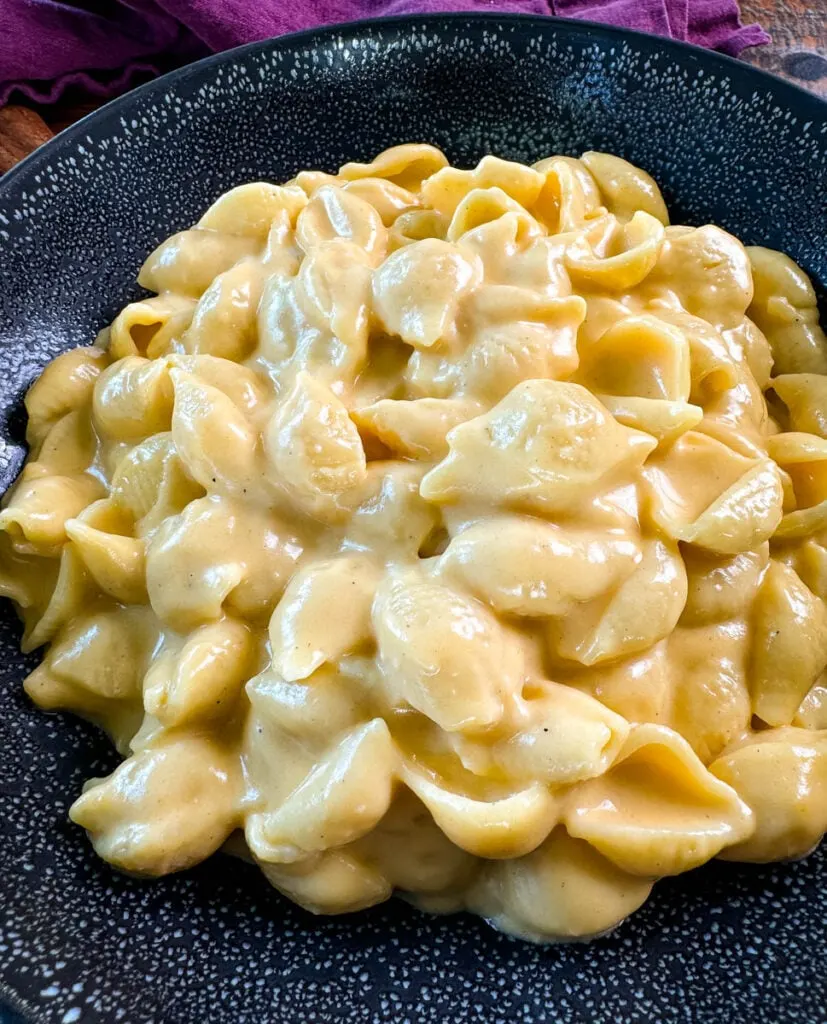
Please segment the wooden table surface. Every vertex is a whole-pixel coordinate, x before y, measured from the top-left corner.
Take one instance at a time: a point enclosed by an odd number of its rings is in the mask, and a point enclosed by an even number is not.
[[[747,23],[759,21],[772,37],[772,44],[743,51],[742,58],[748,62],[774,73],[827,98],[827,0],[741,0],[742,22]],[[0,175],[57,132],[99,106],[101,102],[74,95],[50,107],[36,108],[16,104],[0,109]]]
[[[760,22],[772,37],[772,42],[767,46],[751,48],[742,52],[742,57],[750,63],[788,79],[798,85],[827,98],[827,0],[740,0],[743,23]]]

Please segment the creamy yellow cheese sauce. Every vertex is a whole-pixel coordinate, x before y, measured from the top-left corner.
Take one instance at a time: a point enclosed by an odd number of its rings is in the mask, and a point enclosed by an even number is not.
[[[810,281],[785,255],[743,245],[720,228],[671,226],[659,190],[648,174],[609,154],[549,158],[529,167],[490,156],[462,171],[429,145],[407,145],[331,174],[305,171],[283,187],[259,182],[237,187],[149,256],[138,279],[154,296],[127,306],[93,346],[67,352],[49,365],[27,395],[29,458],[0,515],[0,592],[15,601],[25,622],[24,649],[48,648],[24,686],[40,707],[70,709],[105,728],[125,760],[110,777],[91,781],[70,810],[101,856],[125,871],[154,876],[188,867],[223,847],[254,859],[272,884],[308,909],[327,914],[367,907],[398,891],[435,912],[468,908],[508,931],[540,941],[591,936],[609,930],[645,900],[654,882],[719,856],[757,862],[805,855],[827,830],[827,357]]]

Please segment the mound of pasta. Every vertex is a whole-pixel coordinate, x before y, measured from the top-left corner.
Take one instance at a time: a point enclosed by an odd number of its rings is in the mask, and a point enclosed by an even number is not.
[[[154,296],[129,304],[95,342],[54,360],[27,394],[29,458],[0,515],[0,592],[16,601],[25,624],[23,649],[48,648],[24,686],[39,707],[74,711],[105,729],[125,759],[109,777],[90,781],[70,810],[103,858],[125,871],[150,876],[186,869],[223,846],[254,860],[274,886],[315,913],[355,911],[400,892],[428,910],[471,909],[506,931],[541,941],[603,934],[644,902],[655,881],[719,857],[758,862],[806,855],[827,829],[827,357],[811,283],[787,256],[742,244],[717,226],[671,226],[655,181],[623,160],[603,153],[545,159],[530,167],[487,155],[473,170],[456,169],[431,145],[405,145],[331,173],[303,172],[288,184],[247,183],[221,196],[193,228],[175,234],[149,255],[138,280]]]

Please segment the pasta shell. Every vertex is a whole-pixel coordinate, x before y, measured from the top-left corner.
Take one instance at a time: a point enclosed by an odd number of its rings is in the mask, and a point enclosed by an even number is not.
[[[300,906],[314,914],[338,914],[355,912],[382,902],[391,896],[391,886],[384,876],[352,854],[342,850],[328,850],[291,864],[274,864],[258,861],[257,865],[271,885],[283,893]]]
[[[534,169],[544,176],[544,184],[531,212],[546,225],[550,233],[566,233],[575,231],[594,218],[606,213],[605,207],[601,207],[601,195],[594,179],[585,165],[581,161],[565,157],[551,157],[534,165]]]
[[[214,279],[198,301],[188,328],[181,338],[181,345],[184,351],[191,354],[205,354],[237,361],[242,360],[250,354],[256,343],[257,312],[268,270],[258,260],[246,259],[236,264]]]
[[[47,710],[68,710],[96,726],[106,734],[117,752],[122,756],[128,756],[132,739],[139,733],[144,718],[143,709],[138,698],[119,700],[98,697],[81,691],[71,683],[51,673],[46,663],[38,666],[25,680],[24,685],[27,693],[37,705]]]
[[[377,210],[384,225],[390,229],[399,216],[420,206],[420,202],[415,193],[381,177],[368,177],[350,180],[344,187],[345,191],[359,197]]]
[[[336,239],[344,239],[363,249],[375,267],[387,253],[388,233],[379,214],[370,204],[352,193],[330,185],[324,185],[316,190],[298,217],[295,234],[296,240],[306,254],[318,246]]]
[[[427,808],[408,788],[403,786],[398,790],[388,811],[373,831],[349,847],[363,859],[374,866],[396,888],[410,893],[448,896],[461,890],[474,872],[477,860],[451,842],[436,824]]]
[[[287,184],[294,184],[303,190],[308,198],[319,188],[325,185],[336,186],[342,185],[343,180],[336,175],[318,170],[302,170]]]
[[[525,857],[485,865],[469,896],[470,908],[492,922],[497,928],[525,939],[537,942],[583,940],[606,934],[643,903],[651,892],[653,881],[626,873],[583,841],[571,838],[562,827],[556,829],[542,845]]]
[[[128,356],[116,362],[101,374],[94,387],[93,418],[99,435],[116,440],[136,441],[170,429],[173,404],[173,390],[167,366],[160,360],[149,360],[136,356]]]
[[[342,655],[353,652],[372,638],[371,619],[371,604],[380,576],[377,566],[367,557],[354,555],[313,563],[293,575],[270,620],[270,637],[273,668],[288,682],[306,679],[326,662],[335,663]],[[330,607],[336,608],[336,614],[331,618]]]
[[[111,500],[128,511],[139,524],[144,535],[151,532],[166,518],[180,512],[189,502],[202,496],[205,490],[190,477],[177,453],[171,434],[159,434],[145,440],[130,450],[119,462],[111,480]]]
[[[717,395],[737,386],[744,369],[737,364],[722,335],[716,328],[700,317],[668,309],[658,309],[656,317],[684,335],[689,351],[691,386],[689,400],[704,407]]]
[[[373,312],[385,330],[416,348],[428,349],[452,336],[459,302],[481,279],[480,262],[469,259],[454,244],[430,238],[406,246],[391,254],[376,270],[373,277]]]
[[[769,546],[765,543],[754,551],[745,551],[733,556],[715,555],[696,548],[685,548],[682,554],[688,577],[688,591],[686,604],[681,617],[681,625],[696,626],[750,616],[755,595],[769,561]]]
[[[190,634],[180,651],[169,659],[162,657],[154,661],[144,680],[143,697],[145,710],[167,727],[175,727],[217,718],[226,720],[245,682],[256,665],[256,640],[249,628],[234,618],[226,617],[219,622],[202,626]]]
[[[388,240],[388,252],[392,253],[401,248],[412,243],[428,238],[445,239],[447,234],[449,219],[433,210],[411,210],[399,215],[390,228]]]
[[[351,417],[363,434],[374,438],[396,455],[431,461],[442,458],[448,451],[447,432],[455,426],[478,414],[480,405],[472,399],[463,398],[449,399],[425,398],[414,400],[400,400],[384,399],[351,412]]]
[[[524,211],[511,211],[464,234],[457,242],[460,249],[479,258],[482,264],[484,281],[488,284],[510,286],[540,294],[544,299],[571,296],[571,284],[563,262],[562,248],[555,240],[545,236],[545,227]]]
[[[423,181],[447,165],[448,161],[444,154],[434,146],[423,144],[403,144],[383,150],[369,163],[348,162],[339,169],[339,176],[346,181],[356,181],[366,178],[377,178],[386,179],[402,188],[417,191],[421,186]]]
[[[827,730],[827,687],[823,673],[813,685],[801,703],[792,724],[798,727],[810,730]]]
[[[748,317],[744,317],[739,325],[723,333],[723,337],[728,348],[736,353],[737,361],[744,362],[762,391],[770,387],[774,361],[771,348],[767,339],[761,330]]]
[[[8,535],[0,533],[0,596],[14,601],[25,624],[27,633],[43,614],[54,591],[60,566],[58,558],[22,555],[15,551]]]
[[[767,438],[767,451],[772,458],[785,468],[827,461],[827,440],[811,434],[798,432],[783,432]]]
[[[335,521],[347,513],[350,496],[366,480],[366,458],[356,426],[350,419],[344,406],[324,385],[305,372],[297,374],[294,386],[277,409],[265,433],[265,448],[273,473],[273,483],[285,492],[290,502],[307,515],[326,521]]]
[[[281,395],[288,394],[300,372],[308,372],[318,381],[340,393],[346,387],[351,387],[364,367],[366,353],[364,347],[346,344],[327,329],[319,326],[321,319],[312,322],[299,301],[295,280],[275,274],[265,288],[259,308],[259,360],[277,390]]]
[[[683,434],[697,427],[703,418],[703,408],[681,401],[672,401],[657,399],[599,394],[598,398],[618,422],[627,427],[647,433],[656,438],[659,447],[666,447],[675,441]]]
[[[356,360],[361,363],[366,358],[370,307],[371,273],[366,253],[358,246],[346,241],[336,240],[316,247],[302,262],[296,284],[297,298],[308,318],[323,330],[328,330],[354,351]]]
[[[397,765],[397,754],[386,724],[382,719],[374,719],[348,733],[314,768],[277,809],[248,817],[245,829],[248,845],[258,859],[272,863],[292,863],[314,853],[322,852],[349,843],[370,831],[384,815],[390,805],[394,775]]]
[[[541,299],[524,289],[507,286],[488,286],[478,290],[465,306],[470,323],[466,330],[473,338],[461,362],[462,389],[490,403],[503,398],[515,386],[525,380],[541,378],[567,379],[578,368],[577,333],[586,311],[585,302],[578,296]]]
[[[659,188],[653,178],[645,171],[616,156],[607,153],[588,151],[580,158],[597,183],[607,208],[622,222],[630,220],[638,210],[642,210],[665,225],[669,224],[668,212]]]
[[[218,849],[238,823],[239,773],[235,758],[207,735],[174,733],[164,737],[157,745],[134,754],[105,779],[92,780],[70,809],[70,819],[88,831],[96,853],[120,869],[137,875],[160,876],[191,867]]]
[[[223,392],[250,421],[258,429],[269,414],[271,403],[271,393],[262,379],[261,375],[246,367],[224,358],[208,355],[175,355],[168,358],[169,366],[183,370],[207,384]]]
[[[804,856],[819,842],[827,828],[827,733],[794,728],[780,728],[760,732],[733,750],[728,751],[709,767],[712,772],[735,790],[752,809],[757,825],[751,836],[722,852],[723,858],[740,861],[765,862]]]
[[[244,619],[265,622],[282,593],[303,550],[300,540],[283,524],[266,512],[247,505],[240,506],[228,499],[214,496],[191,502],[181,513],[166,520],[147,544],[146,565],[147,587],[151,604],[157,615],[176,629],[187,631],[201,624],[222,618],[224,604]]]
[[[550,622],[547,633],[550,650],[554,656],[591,666],[616,658],[629,656],[645,650],[671,633],[680,617],[686,598],[687,586],[685,569],[676,546],[659,540],[652,540],[645,543],[641,560],[632,573],[607,598],[594,600],[590,606],[582,608],[577,616],[563,616]]]
[[[827,608],[802,582],[794,570],[772,559],[757,595],[752,622],[752,655],[750,677],[753,712],[770,726],[789,725],[806,694],[827,664]]]
[[[443,533],[438,511],[420,496],[419,489],[424,470],[421,464],[401,462],[373,462],[368,464],[366,482],[359,495],[360,501],[349,521],[345,541],[347,547],[365,548],[381,558],[397,560],[419,556],[424,557],[432,538],[439,540]]]
[[[777,467],[769,460],[749,460],[724,444],[706,435],[692,431],[683,434],[665,454],[650,459],[642,473],[648,485],[650,515],[656,524],[674,539],[695,544],[720,554],[733,554],[757,548],[774,533],[782,517],[783,490]]]
[[[439,350],[427,350],[415,349],[408,360],[403,375],[404,393],[407,398],[416,399],[427,397],[445,399],[455,396],[460,389],[459,369],[456,363]]]
[[[26,616],[26,630],[20,647],[25,654],[32,651],[53,638],[56,632],[76,615],[79,608],[83,608],[94,596],[95,590],[91,577],[72,543],[65,545],[61,553],[59,571],[46,607],[34,609],[35,614]]]
[[[31,471],[24,471],[6,500],[6,506],[0,514],[0,529],[9,535],[16,550],[21,553],[56,555],[67,539],[66,521],[75,517],[89,504],[103,495],[100,482],[90,475],[62,476],[32,476]]]
[[[695,229],[668,228],[656,265],[646,283],[653,296],[660,296],[665,288],[673,291],[685,311],[706,321],[719,330],[733,329],[740,324],[752,300],[753,291],[750,261],[742,243],[715,225],[706,225]]]
[[[613,767],[602,777],[583,783],[571,792],[563,820],[570,835],[585,840],[624,871],[649,878],[675,874],[694,868],[750,835],[755,828],[754,816],[733,789],[709,773],[684,739],[672,730],[648,723],[634,728]]]
[[[307,203],[307,198],[301,188],[292,185],[280,186],[265,182],[250,182],[225,192],[209,208],[198,223],[197,228],[235,235],[246,236],[263,243],[273,219],[283,211],[287,212],[291,222],[295,223],[297,216]]]
[[[806,536],[820,531],[827,520],[827,440],[807,433],[791,432],[768,437],[766,444],[768,453],[790,478],[796,508],[783,517],[776,533],[776,537],[790,539]]]
[[[809,433],[827,439],[827,378],[820,373],[787,373],[775,377],[771,383],[772,389],[785,405],[789,413],[791,430]]]
[[[84,346],[61,354],[49,363],[27,392],[24,402],[28,418],[26,430],[26,440],[32,449],[36,451],[50,429],[65,415],[86,405],[91,398],[93,388],[99,374],[109,362],[108,354],[96,347]]]
[[[63,630],[50,649],[47,664],[53,674],[94,697],[119,700],[140,696],[143,673],[151,657],[160,632],[145,609],[125,610],[116,609],[79,617],[67,628]],[[36,696],[29,687],[30,696]],[[82,709],[81,697],[78,703]]]
[[[600,775],[610,767],[627,737],[630,727],[625,720],[588,695],[565,685],[545,681],[532,683],[525,691],[516,716],[513,734],[489,744],[490,762],[502,773],[512,780],[535,780],[551,786],[565,786]],[[459,747],[460,756],[468,770],[490,773],[491,767],[483,762],[473,763],[479,751],[471,751],[469,742]]]
[[[440,573],[459,581],[501,614],[527,616],[561,616],[573,611],[583,603],[610,591],[631,574],[641,557],[639,545],[631,540],[591,531],[557,527],[532,518],[495,517],[473,525],[452,539],[440,561]]]
[[[684,403],[689,401],[691,384],[690,349],[685,335],[677,328],[662,322],[656,316],[626,316],[614,324],[591,345],[580,347],[580,366],[577,373],[577,380],[596,393]],[[617,355],[623,352],[622,361]]]
[[[448,435],[450,454],[422,480],[421,493],[428,500],[443,504],[472,500],[543,514],[569,512],[601,486],[639,466],[657,444],[651,436],[621,427],[587,390],[575,384],[533,379],[519,384],[488,413],[455,427]]]
[[[214,279],[244,258],[255,255],[261,246],[259,239],[198,228],[177,232],[159,245],[147,258],[138,274],[138,282],[142,287],[155,292],[169,292],[199,298],[208,288]]]
[[[525,217],[527,215],[523,207],[500,188],[496,187],[474,188],[463,197],[452,216],[445,236],[449,242],[457,242],[468,232],[510,213]],[[538,223],[536,232],[541,234],[542,228]]]
[[[827,374],[827,340],[819,324],[819,315],[815,293],[805,273],[786,255],[763,247],[751,246],[747,251],[755,288],[754,297],[747,311],[750,318],[765,335],[771,346],[775,372],[780,375],[797,374]]]
[[[636,316],[644,312],[640,302],[633,295],[620,297],[589,293],[585,296],[586,306],[586,316],[578,334],[578,348],[584,352],[599,342],[600,338],[612,327],[630,316]]]
[[[116,610],[78,615],[60,631],[43,663],[30,674],[24,684],[26,691],[35,703],[44,708],[69,710],[98,724],[109,734],[120,751],[124,751],[141,722],[141,680],[159,638],[157,625],[144,609]]]
[[[544,174],[526,166],[489,155],[483,158],[474,170],[466,171],[446,166],[422,183],[422,197],[424,202],[446,216],[452,216],[466,196],[474,190],[500,190],[522,207],[527,208],[536,202],[544,185]]]
[[[481,159],[472,173],[476,187],[484,189],[500,188],[509,196],[523,207],[528,208],[535,203],[545,183],[544,175],[538,169],[527,167],[521,163],[505,160],[489,154]]]
[[[448,790],[430,780],[425,773],[405,764],[401,770],[401,778],[428,808],[438,826],[451,842],[475,856],[502,859],[522,856],[538,846],[558,821],[558,808],[556,800],[546,788],[536,783],[522,790],[501,798],[488,801],[476,799]]]
[[[774,533],[781,520],[782,487],[777,468],[767,460],[748,473],[709,507],[679,538],[725,554],[730,554],[757,547]]]
[[[49,428],[37,454],[36,465],[43,468],[47,476],[75,477],[86,473],[93,465],[95,461],[97,442],[87,410],[78,409],[68,413]]]
[[[667,655],[667,640],[657,643],[643,653],[589,667],[567,666],[554,669],[556,680],[593,697],[605,707],[630,722],[641,723],[667,724],[671,708],[672,684]]]
[[[180,369],[171,369],[170,374],[175,394],[172,421],[172,436],[177,453],[190,476],[209,492],[219,490],[229,493],[240,493],[255,486],[257,481],[257,437],[244,415],[224,393]]]
[[[823,601],[827,600],[827,549],[819,542],[809,537],[797,544],[778,551],[778,557],[798,574],[800,578],[811,591]]]
[[[373,608],[373,624],[386,684],[397,699],[419,710],[448,732],[480,730],[493,725],[502,718],[505,702],[515,689],[520,675],[520,657],[502,626],[484,605],[442,585],[411,574],[397,578],[387,577],[378,588]]]
[[[266,718],[272,727],[283,731],[305,745],[326,749],[332,738],[356,727],[365,717],[364,695],[351,677],[327,664],[300,681],[287,681],[270,668],[247,682],[246,691],[259,719]]]
[[[100,589],[116,600],[126,604],[137,604],[147,601],[145,577],[145,546],[143,540],[97,528],[80,518],[66,521],[66,531],[84,565]]]
[[[642,211],[637,211],[630,220],[617,231],[606,254],[601,256],[595,251],[586,234],[581,235],[568,246],[565,255],[565,264],[572,278],[593,287],[597,286],[615,291],[624,291],[640,284],[650,273],[657,263],[664,237],[664,229],[660,221]]]
[[[272,221],[267,236],[267,240],[261,262],[270,274],[281,275],[292,277],[297,273],[301,260],[301,251],[295,241],[295,237],[288,210],[280,210]]]
[[[673,686],[672,709],[668,724],[687,740],[704,764],[708,764],[728,745],[749,729],[752,711],[747,683],[748,633],[744,624],[737,621],[692,629],[678,628],[670,635],[668,645]]]
[[[196,305],[194,298],[170,294],[164,294],[127,305],[112,323],[109,338],[109,357],[116,360],[129,356],[142,356],[153,359],[165,354],[184,333],[191,323]]]

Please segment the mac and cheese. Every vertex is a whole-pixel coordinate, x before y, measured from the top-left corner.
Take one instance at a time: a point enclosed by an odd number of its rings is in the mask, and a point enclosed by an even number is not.
[[[25,624],[24,650],[49,645],[25,689],[43,709],[70,709],[105,728],[125,760],[109,778],[92,780],[70,810],[101,856],[125,871],[154,876],[188,867],[225,845],[257,862],[272,885],[320,914],[356,910],[402,892],[428,910],[472,909],[505,930],[540,941],[593,936],[611,928],[645,901],[655,881],[720,857],[757,862],[805,855],[827,829],[827,352],[809,280],[785,255],[743,245],[720,228],[674,226],[650,176],[614,156],[553,157],[530,167],[488,156],[472,171],[453,168],[436,148],[409,144],[331,174],[304,171],[288,184],[249,183],[224,194],[193,228],[177,233],[149,255],[138,281],[156,295],[128,305],[92,346],[64,353],[27,394],[29,459],[0,514],[0,592],[15,600]]]

